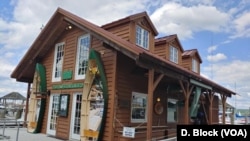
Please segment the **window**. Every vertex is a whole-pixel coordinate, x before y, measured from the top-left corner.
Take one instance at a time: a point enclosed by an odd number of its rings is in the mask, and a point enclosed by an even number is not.
[[[136,45],[138,45],[144,48],[144,49],[148,49],[149,47],[149,33],[148,31],[144,29],[139,26],[136,26]]]
[[[75,75],[75,79],[84,79],[85,77],[85,75],[88,63],[89,50],[90,46],[90,36],[88,35],[84,35],[80,37],[79,36],[77,49],[76,62]]]
[[[192,71],[196,72],[197,74],[198,70],[198,63],[196,59],[192,59]]]
[[[132,92],[131,110],[131,122],[135,123],[142,122],[146,122],[147,120],[147,94],[140,93],[136,92]]]
[[[63,58],[64,54],[64,43],[62,42],[63,43],[59,43],[55,45],[54,63],[53,66],[52,81],[53,82],[61,81],[62,71]]]
[[[175,99],[168,98],[168,108],[167,112],[168,110],[167,115],[167,122],[176,122],[177,120],[177,100]]]
[[[178,64],[178,49],[172,46],[170,46],[170,61],[174,62],[174,63]]]

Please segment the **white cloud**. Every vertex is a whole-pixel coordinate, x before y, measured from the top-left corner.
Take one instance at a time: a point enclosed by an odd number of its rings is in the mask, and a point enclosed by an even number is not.
[[[250,104],[250,100],[249,102],[250,97],[249,92],[250,94],[250,86],[249,88],[250,82],[250,72],[249,74],[250,63],[249,61],[245,61],[235,60],[236,61],[225,63],[217,63],[213,64],[213,67],[206,67],[202,68],[204,69],[203,73],[208,76],[212,77],[213,81],[214,81],[223,86],[239,94],[240,95],[236,96],[237,106],[241,107],[242,108],[249,108]],[[234,98],[229,100],[229,101],[233,102]]]
[[[233,38],[246,37],[250,37],[250,12],[245,12],[247,13],[244,13],[238,17],[238,18],[233,21],[233,22],[235,25],[235,27],[236,33],[231,36],[231,38],[235,39]]]
[[[181,39],[185,39],[192,38],[194,32],[205,31],[219,32],[223,29],[227,28],[228,21],[230,20],[230,16],[226,13],[218,10],[217,8],[213,6],[199,5],[187,7],[177,3],[166,3],[161,7],[156,10],[151,16],[151,18],[155,24],[159,31],[160,31],[164,34],[176,34],[176,32]],[[217,16],[212,16],[215,15]]]
[[[226,55],[225,55],[222,53],[218,53],[214,55],[209,55],[207,56],[207,60],[211,62],[216,62],[227,59]]]
[[[208,49],[208,53],[210,53],[216,50],[217,48],[217,46],[210,46]]]

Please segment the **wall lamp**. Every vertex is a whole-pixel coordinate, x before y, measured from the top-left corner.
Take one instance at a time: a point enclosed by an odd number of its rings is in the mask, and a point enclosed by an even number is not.
[[[69,24],[68,24],[65,29],[68,30],[72,29],[72,26]]]

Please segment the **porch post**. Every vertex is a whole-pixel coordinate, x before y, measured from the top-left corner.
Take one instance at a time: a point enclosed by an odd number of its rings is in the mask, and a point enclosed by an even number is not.
[[[25,114],[24,118],[24,122],[23,126],[26,127],[27,123],[27,116],[29,109],[28,110],[29,104],[30,91],[30,87],[31,83],[28,83],[27,91],[26,98],[25,112],[24,114]]]
[[[184,110],[184,124],[189,124],[189,99],[192,91],[194,87],[193,84],[190,89],[190,85],[189,87],[190,83],[188,81],[186,87],[184,87],[183,81],[179,80],[179,82],[183,91],[185,101]]]
[[[147,118],[147,140],[151,140],[152,138],[152,121],[153,105],[153,92],[154,82],[153,84],[154,78],[154,71],[153,69],[149,69],[148,76],[148,96],[147,103],[148,107]]]
[[[224,125],[225,123],[225,114],[226,106],[226,102],[227,96],[225,94],[221,94],[222,105],[223,109],[222,122]]]
[[[209,103],[209,123],[207,123],[211,125],[212,123],[212,112],[213,108],[212,110],[213,106],[213,102],[214,94],[216,92],[208,91],[207,92]]]

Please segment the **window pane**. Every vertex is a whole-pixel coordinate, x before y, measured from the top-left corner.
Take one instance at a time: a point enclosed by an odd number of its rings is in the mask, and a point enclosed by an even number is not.
[[[177,102],[176,101],[178,100],[172,99],[168,99],[168,107],[167,118],[167,122],[176,122],[176,120],[177,114],[176,116],[177,110],[176,111],[177,108]]]
[[[83,35],[85,36],[81,36],[78,40],[78,44],[77,57],[77,61],[76,59],[77,63],[75,73],[76,74],[75,78],[78,79],[83,79],[85,75],[87,67],[88,62],[88,58],[90,45],[90,36],[88,35]]]
[[[144,29],[139,26],[136,26],[136,44],[144,48],[144,49],[148,49],[149,45],[149,33],[148,31]]]
[[[145,94],[133,92],[132,94],[131,111],[131,122],[145,122],[147,118],[146,119],[147,113],[146,115],[147,111],[147,95]]]
[[[170,61],[171,61],[178,64],[178,49],[172,46],[170,46]]]
[[[63,61],[64,51],[64,43],[59,43],[55,45],[54,63],[53,66],[52,81],[54,82],[59,81],[61,80],[62,70]]]

